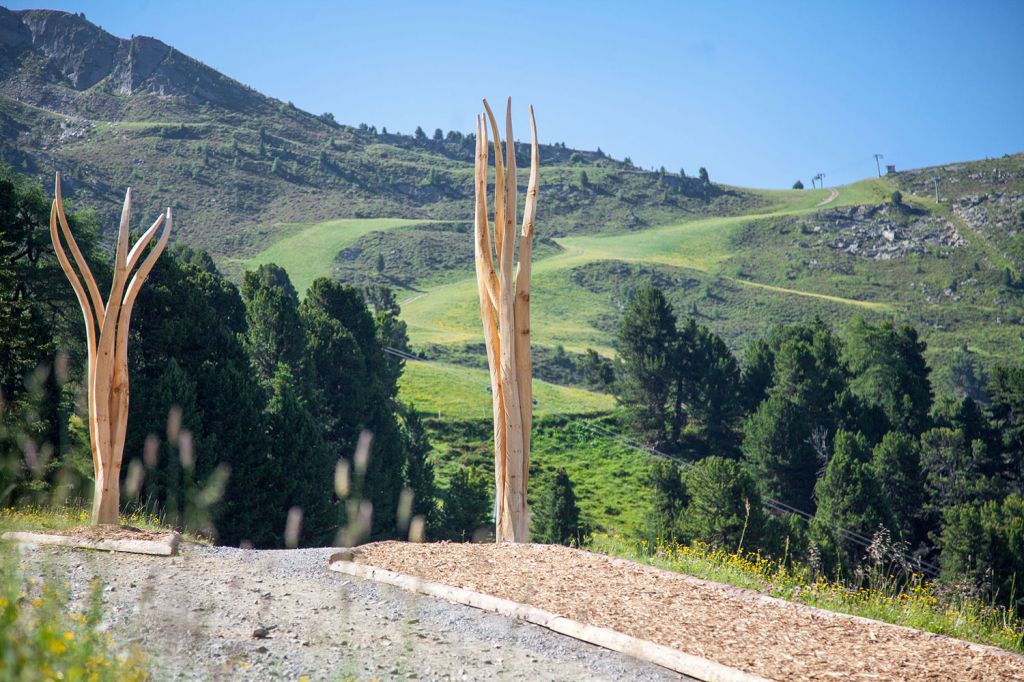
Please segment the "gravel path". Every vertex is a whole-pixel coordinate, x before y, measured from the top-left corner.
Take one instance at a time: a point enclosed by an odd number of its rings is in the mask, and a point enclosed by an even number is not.
[[[1024,680],[1024,657],[1006,651],[871,620],[838,614],[766,597],[758,592],[730,587],[628,561],[555,545],[379,542],[359,547],[355,561],[392,571],[532,605],[581,622],[618,631],[769,678],[783,680],[846,680],[965,681]]]
[[[120,641],[137,645],[146,653],[158,680],[277,679],[346,680],[350,679],[507,680],[681,680],[669,671],[515,620],[335,573],[326,569],[332,549],[265,551],[184,545],[180,556],[167,558],[23,545],[23,561],[30,576],[70,582],[73,599],[83,598],[94,575],[105,581],[105,614]],[[257,628],[270,628],[266,638],[253,637]]]

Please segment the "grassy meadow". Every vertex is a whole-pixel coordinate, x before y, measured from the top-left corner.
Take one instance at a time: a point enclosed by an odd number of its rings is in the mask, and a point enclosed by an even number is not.
[[[692,316],[722,336],[736,353],[775,324],[805,322],[817,316],[838,327],[854,316],[910,322],[920,330],[937,370],[934,380],[941,390],[943,360],[963,343],[995,363],[1020,343],[1013,326],[1004,324],[1008,311],[992,305],[992,291],[1001,286],[1003,246],[981,238],[949,209],[889,178],[869,179],[829,190],[728,190],[749,198],[745,212],[691,215],[647,226],[562,231],[545,223],[542,200],[538,236],[553,232],[535,256],[531,296],[534,346],[580,353],[592,348],[608,358],[620,315],[638,288],[650,283],[664,290],[680,317]],[[286,267],[300,292],[316,275],[334,274],[355,284],[382,283],[396,288],[413,349],[439,346],[454,349],[481,341],[478,295],[472,267],[472,241],[469,224],[397,220],[346,220],[288,225],[277,240],[245,262],[247,267],[270,261]],[[539,475],[564,467],[577,485],[585,518],[596,530],[640,531],[647,502],[643,474],[650,457],[590,432],[585,424],[615,411],[611,396],[537,380],[534,464]],[[400,399],[412,403],[428,419],[439,477],[443,486],[453,466],[468,466],[487,476],[491,466],[489,379],[484,369],[442,362],[408,362],[400,386]],[[968,238],[967,246],[955,249],[929,246],[910,256],[885,260],[864,258],[811,241],[805,225],[825,223],[834,213],[890,204],[893,192],[901,188],[906,218],[949,221]],[[600,186],[624,172],[588,168],[591,183]],[[360,260],[338,270],[337,251],[356,246]],[[572,182],[567,170],[548,169],[548,180]],[[372,265],[380,254],[389,267],[375,279]]]

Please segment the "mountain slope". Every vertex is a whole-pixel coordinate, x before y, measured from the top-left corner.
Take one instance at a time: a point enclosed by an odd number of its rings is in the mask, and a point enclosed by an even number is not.
[[[129,40],[113,37],[78,15],[42,10],[13,12],[0,8],[0,154],[17,169],[49,182],[53,169],[62,169],[72,199],[100,211],[105,223],[112,222],[125,186],[132,184],[140,211],[146,217],[168,204],[178,208],[180,238],[211,251],[217,259],[254,253],[277,237],[276,224],[316,222],[341,218],[388,218],[465,220],[471,213],[473,138],[454,131],[442,137],[406,136],[336,123],[332,115],[315,116],[250,89],[153,38],[135,36]],[[597,152],[576,151],[557,144],[541,146],[547,227],[560,232],[636,229],[696,215],[744,213],[761,202],[757,194],[703,183],[696,179],[641,171]],[[519,145],[520,163],[528,163],[528,149]]]

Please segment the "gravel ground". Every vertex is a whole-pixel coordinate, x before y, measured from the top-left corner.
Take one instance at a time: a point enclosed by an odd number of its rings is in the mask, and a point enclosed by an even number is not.
[[[331,549],[265,551],[183,545],[180,556],[167,558],[42,546],[21,546],[28,575],[70,582],[73,599],[82,599],[94,575],[105,581],[105,614],[119,641],[138,646],[147,656],[158,680],[263,679],[359,680],[378,679],[471,680],[679,680],[675,673],[522,622],[328,571]],[[265,639],[254,636],[259,628],[268,628]]]

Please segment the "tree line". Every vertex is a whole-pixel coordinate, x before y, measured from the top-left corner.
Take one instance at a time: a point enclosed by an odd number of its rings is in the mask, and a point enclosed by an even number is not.
[[[456,476],[446,493],[438,492],[428,454],[431,446],[415,410],[397,400],[397,385],[404,361],[385,352],[385,347],[408,347],[395,296],[385,288],[358,289],[323,278],[315,280],[301,301],[284,270],[272,264],[244,274],[240,289],[223,277],[205,252],[179,244],[157,263],[136,303],[129,344],[130,406],[122,481],[125,504],[145,508],[170,524],[210,532],[222,543],[281,547],[289,510],[302,510],[299,545],[330,545],[354,514],[345,497],[358,496],[371,513],[363,538],[399,537],[413,516],[421,516],[431,537],[467,538],[490,513],[486,488],[465,476]],[[85,400],[84,328],[68,284],[55,259],[48,230],[49,200],[40,187],[7,169],[0,169],[0,504],[87,500],[92,469]],[[72,227],[102,287],[110,283],[111,273],[94,213],[79,211],[70,216]],[[370,455],[365,464],[351,461],[362,432],[372,433]]]
[[[913,326],[854,318],[838,332],[823,322],[777,326],[736,357],[716,334],[691,319],[680,322],[661,291],[653,287],[641,290],[626,311],[616,338],[616,380],[612,387],[624,409],[626,425],[648,445],[669,456],[652,469],[653,509],[649,534],[660,539],[709,542],[729,550],[752,549],[804,559],[829,571],[850,572],[881,536],[907,572],[937,565],[944,579],[972,584],[1004,599],[1016,597],[1024,563],[1024,364],[997,368],[986,385],[935,398],[923,343]],[[794,510],[806,513],[806,525]]]

